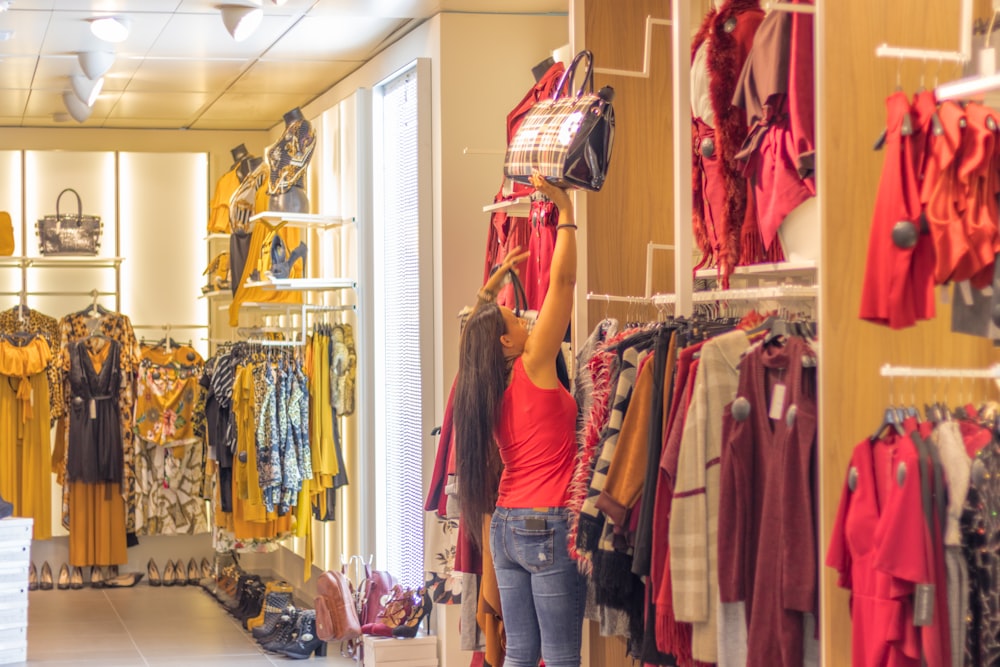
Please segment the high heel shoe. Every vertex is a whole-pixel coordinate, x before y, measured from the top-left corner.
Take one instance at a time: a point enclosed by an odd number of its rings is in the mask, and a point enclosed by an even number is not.
[[[173,586],[177,584],[177,572],[173,560],[168,560],[163,573],[162,582],[162,586]]]
[[[33,591],[38,589],[38,579],[37,570],[34,562],[31,562],[28,575],[28,590]]]
[[[399,638],[411,638],[415,637],[420,625],[424,618],[427,618],[427,632],[429,635],[430,627],[430,613],[433,607],[433,603],[428,593],[424,589],[419,606],[415,607],[410,615],[405,622],[392,629],[392,636]]]
[[[91,588],[98,589],[104,587],[104,583],[106,578],[102,567],[96,566],[92,566],[91,569],[90,584]],[[82,570],[81,572],[81,579],[82,577]]]
[[[301,618],[301,624],[298,629],[297,637],[292,641],[281,648],[281,652],[291,659],[308,659],[314,652],[317,657],[325,657],[327,653],[327,643],[316,637],[315,612],[310,613],[306,612]]]
[[[210,561],[206,558],[202,558],[200,565],[202,578],[212,578],[213,574],[213,570]]]
[[[270,273],[272,278],[279,279],[285,279],[290,277],[290,274],[296,262],[300,259],[303,261],[303,275],[305,272],[305,260],[308,249],[307,245],[302,241],[291,253],[287,253],[287,249],[283,241],[280,236],[275,235],[271,249],[271,262]]]
[[[105,587],[112,588],[123,588],[135,586],[140,581],[144,575],[140,572],[128,572],[130,573],[120,574],[110,577],[103,582]]]
[[[70,588],[74,590],[80,590],[84,587],[83,571],[81,567],[73,567],[70,576]]]
[[[40,577],[38,586],[39,590],[51,590],[53,587],[53,577],[51,568],[47,561],[44,561],[40,571]]]
[[[147,564],[147,579],[150,586],[158,587],[162,585],[161,576],[155,560],[152,557]]]
[[[57,580],[56,585],[59,590],[67,590],[70,586],[70,571],[68,565],[64,563],[60,568]]]
[[[187,578],[186,580],[188,585],[198,585],[200,578],[200,572],[198,564],[193,557],[188,561],[187,570]]]

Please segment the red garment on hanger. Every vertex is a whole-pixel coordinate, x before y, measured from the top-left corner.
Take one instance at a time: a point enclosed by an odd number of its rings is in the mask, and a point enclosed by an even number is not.
[[[919,228],[920,204],[910,137],[903,134],[905,122],[910,125],[910,102],[904,93],[896,92],[887,99],[886,141],[883,149],[885,154],[870,234],[861,302],[860,318],[896,329],[911,326],[916,323],[916,310],[910,271],[911,250],[902,250],[893,243],[892,230],[898,222],[910,222]]]
[[[968,245],[966,259],[956,271],[955,280],[971,279],[974,288],[981,289],[991,284],[993,276],[993,265],[996,254],[1000,249],[997,230],[998,207],[997,202],[998,186],[996,151],[997,114],[994,110],[977,103],[969,103],[965,109],[967,125],[963,135],[966,140],[958,179],[965,185],[967,203],[963,218],[963,225]]]
[[[958,183],[957,172],[961,162],[962,126],[965,122],[965,111],[960,105],[952,101],[945,101],[939,106],[938,113],[943,133],[935,137],[930,146],[932,157],[922,186],[921,199],[925,206],[926,217],[935,248],[935,283],[942,284],[949,281],[967,251],[967,240],[962,223],[962,213],[966,204],[961,188]]]
[[[788,105],[792,143],[792,154],[795,158],[799,174],[805,185],[812,194],[816,194],[815,177],[815,68],[814,14],[792,13],[792,31],[790,44]],[[792,4],[813,5],[810,0],[792,0]]]
[[[550,201],[537,200],[531,203],[529,222],[527,229],[529,236],[526,246],[531,255],[522,266],[522,281],[527,299],[527,310],[540,310],[549,286],[550,270],[555,243],[558,222],[560,213],[557,207]]]
[[[917,244],[912,250],[910,266],[910,281],[913,287],[915,316],[918,321],[932,319],[936,313],[936,304],[934,290],[935,251],[933,239],[928,230],[919,234]],[[912,107],[912,113],[915,129],[912,142],[914,163],[918,183],[922,185],[933,165],[931,146],[936,137],[934,133],[935,122],[940,121],[937,117],[937,104],[933,91],[924,91],[915,95]],[[922,216],[926,221],[926,213],[922,207]]]

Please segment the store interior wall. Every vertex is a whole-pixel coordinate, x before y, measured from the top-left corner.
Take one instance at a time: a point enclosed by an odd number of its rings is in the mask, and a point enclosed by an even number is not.
[[[857,0],[822,1],[817,27],[819,63],[818,188],[824,193],[821,280],[821,395],[822,521],[819,546],[826,549],[853,447],[876,429],[892,392],[902,402],[914,392],[919,403],[932,401],[936,391],[951,404],[972,391],[977,400],[996,389],[973,383],[938,386],[932,381],[890,383],[879,377],[879,367],[886,363],[922,367],[982,368],[998,361],[997,352],[988,341],[950,332],[950,307],[938,301],[936,319],[898,333],[857,319],[871,219],[883,155],[871,148],[885,125],[885,98],[895,91],[898,70],[902,89],[910,95],[919,87],[923,72],[927,88],[962,76],[955,65],[876,59],[873,51],[881,43],[918,48],[957,50],[959,2],[888,0],[879,4]],[[849,664],[851,626],[847,592],[838,588],[834,571],[823,567],[822,629],[824,665]],[[989,19],[990,3],[977,3],[975,17]]]

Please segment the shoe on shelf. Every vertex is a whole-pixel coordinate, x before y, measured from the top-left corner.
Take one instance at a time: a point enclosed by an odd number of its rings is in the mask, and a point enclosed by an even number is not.
[[[77,566],[72,568],[70,579],[70,588],[74,590],[81,590],[84,586],[83,572],[82,567]]]
[[[35,562],[31,562],[28,575],[28,590],[33,591],[38,589],[38,576],[36,567],[34,563]]]
[[[70,570],[67,564],[63,563],[60,568],[56,585],[59,590],[67,590],[70,586]]]
[[[198,564],[193,557],[189,561],[187,567],[187,585],[198,585],[200,578],[200,570]]]
[[[162,584],[160,573],[154,558],[150,558],[147,564],[147,579],[150,586],[158,587]]]
[[[98,589],[103,587],[106,578],[102,566],[98,566],[91,566],[90,583],[91,588]],[[81,576],[82,578],[82,571]]]
[[[259,639],[259,643],[264,650],[271,652],[276,652],[281,653],[283,647],[289,644],[295,639],[300,617],[309,610],[297,610],[291,607],[276,626],[275,631],[270,635]]]
[[[200,565],[201,573],[201,578],[212,578],[213,574],[213,569],[210,561],[206,558],[202,558]]]
[[[263,634],[269,634],[278,620],[283,614],[285,609],[292,601],[292,595],[291,590],[272,590],[265,594],[265,600],[259,615],[247,621],[247,628],[257,637],[262,635],[258,631],[263,630]]]
[[[412,611],[408,618],[401,624],[393,628],[392,635],[398,638],[411,638],[415,637],[422,621],[427,618],[427,632],[429,635],[430,625],[430,613],[433,607],[433,603],[428,592],[423,590],[420,604],[412,609]]]
[[[44,561],[40,571],[40,576],[38,586],[39,590],[51,590],[53,587],[53,575],[50,566],[47,561]]]
[[[308,659],[314,652],[317,657],[325,657],[327,653],[327,643],[319,639],[316,635],[315,612],[303,614],[296,638],[282,648],[282,652],[288,657],[294,659]]]
[[[0,495],[0,519],[3,519],[12,516],[13,512],[13,504],[3,499],[2,495]]]
[[[188,583],[185,567],[183,561],[179,557],[174,563],[174,570],[175,586],[186,586]]]
[[[120,574],[109,578],[104,581],[104,586],[110,588],[123,588],[135,586],[140,581],[144,575],[140,572],[129,572],[131,573]]]
[[[168,560],[163,573],[162,580],[162,586],[173,586],[177,584],[177,572],[173,560]]]

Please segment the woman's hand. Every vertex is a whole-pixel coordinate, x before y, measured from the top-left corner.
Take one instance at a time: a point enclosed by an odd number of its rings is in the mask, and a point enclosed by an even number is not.
[[[530,255],[530,251],[521,252],[521,246],[515,246],[508,251],[497,271],[498,274],[505,275],[509,271],[515,271],[514,267],[519,264],[528,259]]]
[[[535,171],[530,178],[532,186],[544,195],[558,207],[561,211],[570,209],[572,205],[570,198],[566,190],[557,187],[551,184],[542,177],[539,172]]]

